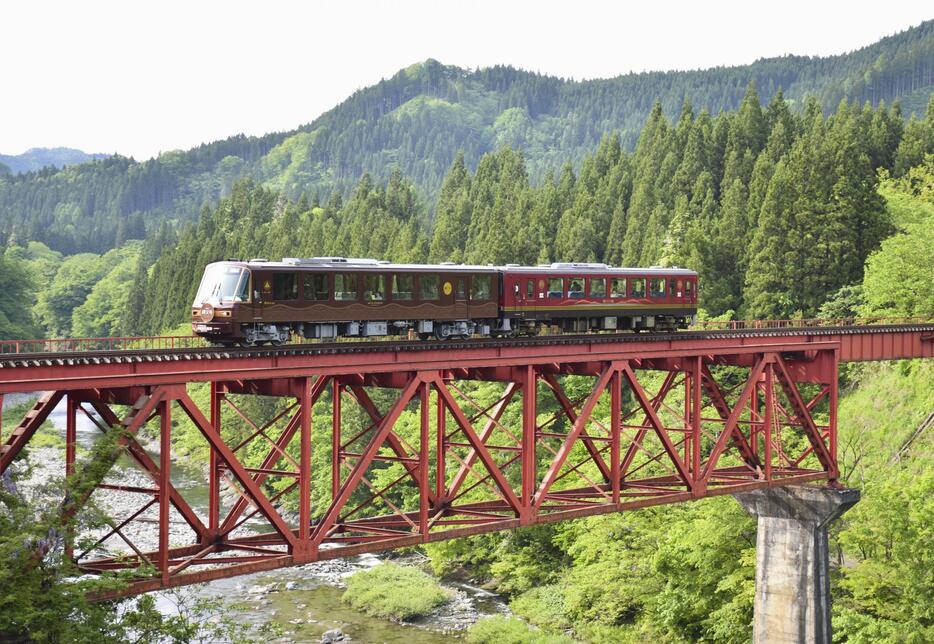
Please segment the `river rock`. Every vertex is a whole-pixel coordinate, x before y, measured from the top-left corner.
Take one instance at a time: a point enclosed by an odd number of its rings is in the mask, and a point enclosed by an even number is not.
[[[348,642],[352,640],[347,634],[343,633],[341,629],[337,628],[325,631],[320,640],[321,644],[332,644],[340,642]]]

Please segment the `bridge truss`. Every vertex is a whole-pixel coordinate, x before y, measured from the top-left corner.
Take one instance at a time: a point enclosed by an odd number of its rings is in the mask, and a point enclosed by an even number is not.
[[[0,392],[32,390],[46,392],[0,446],[0,468],[6,471],[57,405],[66,405],[67,421],[63,474],[84,476],[76,448],[77,418],[86,415],[105,433],[120,429],[119,448],[149,479],[145,487],[90,481],[92,490],[115,490],[138,499],[137,511],[113,518],[97,545],[83,551],[67,550],[81,570],[91,573],[131,569],[140,573],[121,594],[131,594],[274,568],[555,521],[778,485],[837,480],[836,410],[840,339],[782,335],[772,337],[660,338],[635,342],[595,337],[560,343],[400,346],[379,352],[354,348],[310,353],[253,350],[232,355],[209,353],[162,359],[25,360],[0,371]],[[173,475],[171,441],[181,422],[193,429],[209,455],[206,507],[198,507]],[[155,550],[136,543],[127,526],[141,523],[155,534]],[[78,513],[92,494],[62,501],[62,513]]]

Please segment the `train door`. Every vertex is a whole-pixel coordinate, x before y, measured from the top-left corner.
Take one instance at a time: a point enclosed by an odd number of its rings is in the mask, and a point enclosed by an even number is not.
[[[455,299],[455,292],[458,274],[445,273],[440,275],[439,297],[440,303],[444,311],[444,317],[449,318],[458,318],[458,313],[456,312]]]
[[[273,291],[272,276],[270,273],[261,273],[255,277],[253,298],[254,302],[253,309],[253,316],[254,320],[262,320],[264,316],[264,308],[267,301],[271,300]]]
[[[468,304],[468,295],[470,287],[469,280],[469,276],[465,275],[453,275],[451,280],[453,284],[455,313],[458,319],[466,319],[469,317]]]
[[[544,279],[539,276],[534,276],[528,275],[523,277],[519,278],[519,295],[517,298],[521,310],[526,318],[533,319],[535,318],[545,296],[545,284]]]

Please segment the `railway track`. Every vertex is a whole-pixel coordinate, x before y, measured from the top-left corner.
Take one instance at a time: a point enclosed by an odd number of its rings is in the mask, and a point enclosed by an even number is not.
[[[356,342],[305,343],[245,348],[203,347],[124,349],[0,354],[0,370],[27,367],[162,362],[230,358],[349,354],[371,352],[421,351],[499,347],[554,346],[579,344],[648,343],[669,340],[699,340],[733,338],[769,338],[807,335],[825,337],[856,335],[871,335],[910,332],[930,332],[934,339],[934,323],[910,323],[851,326],[790,327],[724,330],[692,330],[669,333],[607,333],[539,336],[519,338],[484,338],[461,340],[420,340]]]

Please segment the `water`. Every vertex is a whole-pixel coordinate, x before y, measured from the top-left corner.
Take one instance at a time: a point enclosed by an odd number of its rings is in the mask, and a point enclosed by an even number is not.
[[[452,622],[463,621],[462,615],[451,613],[429,617],[417,624],[400,624],[357,611],[340,600],[343,589],[327,581],[311,566],[291,568],[213,581],[197,588],[197,593],[223,599],[239,622],[259,625],[269,621],[277,623],[284,632],[280,642],[318,642],[325,631],[338,628],[357,642],[372,642],[426,644],[440,644],[463,635],[451,630]],[[196,513],[204,519],[207,513],[208,491],[202,468],[173,463],[173,484],[181,491]],[[451,582],[446,586],[461,593],[458,606],[471,605],[481,616],[499,614],[507,610],[502,598],[479,588],[458,582]],[[102,434],[95,424],[80,412],[77,416],[76,437],[80,448],[89,449]],[[353,570],[371,567],[382,560],[375,555],[363,555],[350,559],[344,576]],[[49,420],[64,434],[67,413],[64,401],[50,414]],[[173,599],[156,592],[157,604],[164,613],[177,611]],[[5,397],[4,407],[12,406],[32,396],[14,394]],[[130,458],[125,456],[115,467],[119,469],[138,470]]]

